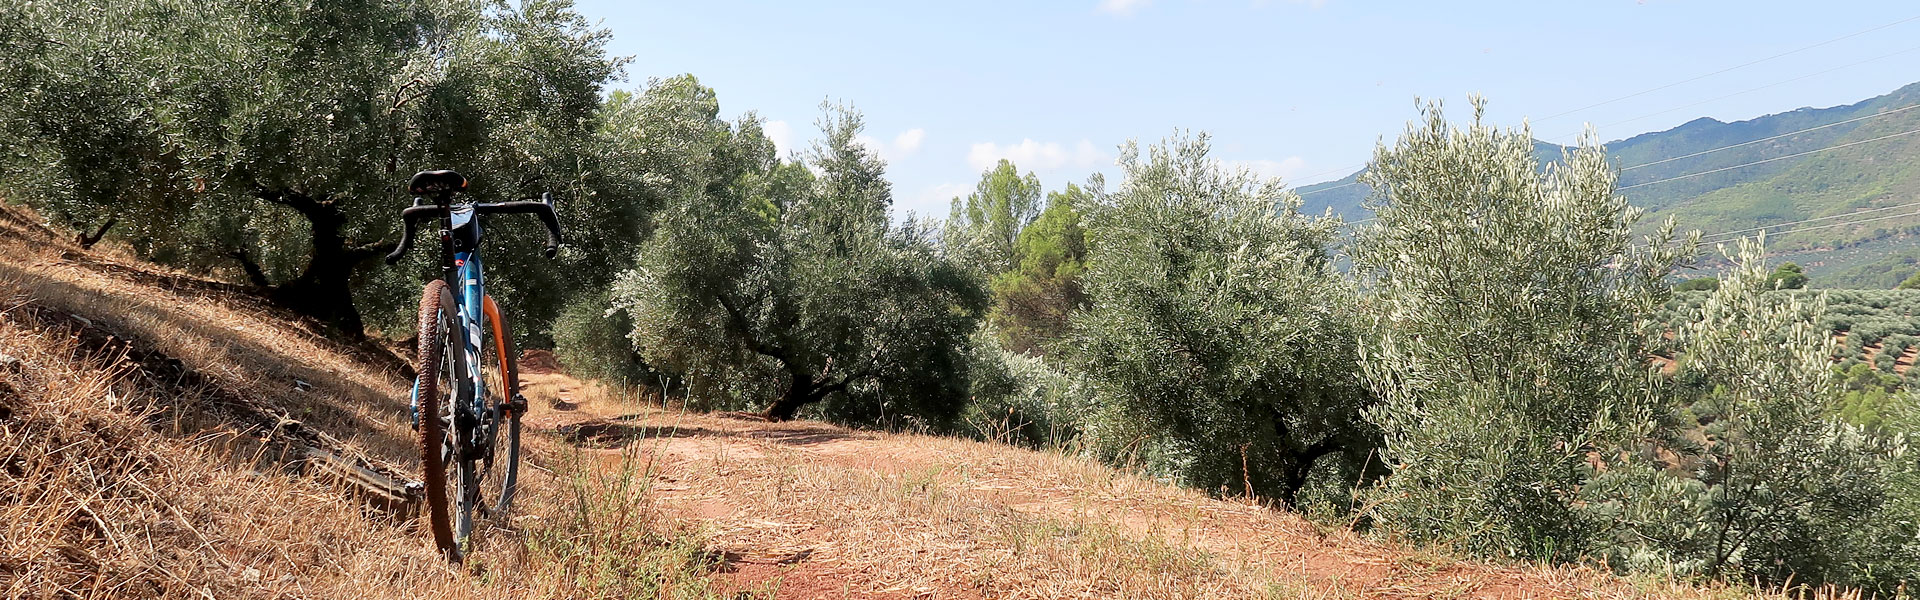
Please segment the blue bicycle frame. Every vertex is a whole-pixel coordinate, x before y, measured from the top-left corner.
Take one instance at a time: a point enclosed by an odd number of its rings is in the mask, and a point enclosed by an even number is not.
[[[484,306],[485,291],[483,265],[477,249],[454,252],[454,270],[447,282],[452,289],[460,290],[455,295],[461,323],[460,334],[467,376],[455,382],[457,406],[465,406],[471,416],[484,415],[495,407],[484,406],[487,393],[480,348],[482,332],[486,326]],[[467,226],[472,228],[472,237],[478,240],[480,224],[471,205],[450,209],[451,227],[455,231]],[[411,393],[411,410],[416,427],[419,419],[419,382],[416,378]]]

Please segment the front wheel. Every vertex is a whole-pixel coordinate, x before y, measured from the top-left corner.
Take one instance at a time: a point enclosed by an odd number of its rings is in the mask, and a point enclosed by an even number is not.
[[[419,432],[426,519],[436,545],[451,561],[460,561],[461,553],[453,525],[453,510],[449,503],[449,488],[459,489],[460,469],[448,469],[459,455],[458,447],[462,437],[453,417],[458,405],[459,383],[466,375],[465,358],[457,337],[459,315],[454,298],[444,281],[434,279],[426,285],[419,305],[417,361],[414,394],[415,415]]]

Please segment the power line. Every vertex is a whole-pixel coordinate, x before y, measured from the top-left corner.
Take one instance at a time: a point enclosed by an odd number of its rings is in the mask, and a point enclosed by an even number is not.
[[[1624,172],[1680,160],[1697,157],[1712,153],[1766,142],[1824,129],[1871,119],[1883,117],[1919,108],[1920,103],[1895,109],[1827,124],[1807,128],[1741,143],[1709,149],[1689,154],[1621,168],[1619,172]],[[1842,148],[1847,146],[1835,146],[1802,153],[1763,160],[1724,168],[1729,169],[1800,156],[1814,152]],[[1334,186],[1297,193],[1302,197],[1318,193],[1364,184],[1356,181]],[[1712,173],[1718,171],[1708,171],[1659,181],[1647,182],[1619,188],[1621,190],[1683,178]],[[1903,133],[1853,143],[1861,144],[1907,134]],[[1920,50],[1919,46],[1907,51]]]
[[[1700,156],[1711,153],[1779,139],[1813,131],[1890,115],[1913,109],[1920,108],[1920,103],[1900,108],[1837,122],[1808,128],[1742,143],[1707,150],[1647,163],[1620,168],[1621,172],[1637,169]]]
[[[1365,167],[1367,163],[1361,163],[1357,164],[1332,169],[1326,170],[1302,176],[1300,179],[1309,179],[1325,175],[1349,172],[1356,168]]]
[[[1620,173],[1691,158],[1722,151],[1780,139],[1819,130],[1892,115],[1919,108],[1920,103],[1864,116],[1807,128],[1741,143],[1709,149],[1689,154],[1621,168]],[[1792,155],[1778,157],[1724,168],[1730,169],[1799,156],[1822,151],[1846,147],[1847,146],[1834,146]],[[1297,193],[1302,196],[1363,184],[1357,181],[1345,184]],[[1708,171],[1674,178],[1632,185],[1618,188],[1622,190],[1694,176],[1708,174],[1717,171]],[[1907,134],[1903,133],[1852,143],[1862,144]]]
[[[1761,230],[1846,217],[1852,217],[1889,210],[1920,206],[1920,201],[1904,204],[1839,215],[1832,215],[1810,219],[1718,233],[1702,237],[1701,244],[1717,244],[1735,240],[1746,236],[1742,234]],[[1866,219],[1850,219],[1845,221],[1810,227],[1805,227],[1766,232],[1768,235],[1793,233],[1868,223],[1913,216],[1920,213],[1902,213]],[[1344,225],[1350,227],[1377,220],[1377,216],[1345,223]]]
[[[1818,130],[1891,115],[1919,108],[1920,103],[1891,110],[1837,122],[1803,129],[1751,141],[1719,147],[1694,153],[1621,168],[1620,172],[1643,168],[1779,139]],[[1920,129],[1881,137],[1755,161],[1707,171],[1620,187],[1617,191],[1705,175],[1750,166],[1869,143],[1920,132]],[[1340,185],[1297,193],[1303,197],[1310,195],[1363,184],[1357,181]]]
[[[1841,149],[1903,136],[1920,133],[1920,128],[1899,133],[1797,153],[1764,159],[1742,164],[1725,167],[1684,175],[1620,187],[1615,190],[1620,191],[1712,174],[1767,163],[1794,158],[1827,151]]]
[[[1776,234],[1786,234],[1817,230],[1843,226],[1858,225],[1885,220],[1916,216],[1910,213],[1903,213],[1867,219],[1846,221],[1810,227],[1806,227],[1770,232],[1769,235]],[[1725,234],[1716,234],[1715,239],[1703,239],[1701,243],[1722,243],[1744,237],[1740,235],[1733,235],[1729,237]]]
[[[1884,220],[1914,216],[1910,214],[1898,214],[1852,222],[1845,222],[1770,233],[1775,234],[1784,234],[1818,230],[1842,226],[1857,225]],[[1737,236],[1726,238],[1700,241],[1703,244],[1720,244],[1738,240],[1745,236]]]
[[[1897,209],[1920,206],[1920,201],[1910,203],[1869,209],[1862,211],[1832,215],[1782,223],[1773,224],[1737,230],[1721,232],[1706,237],[1717,238],[1742,234],[1779,227],[1785,227],[1807,223],[1836,219],[1850,218]]]
[[[1335,186],[1302,192],[1297,192],[1297,195],[1304,197],[1309,195],[1357,185],[1363,185],[1363,183],[1358,181],[1348,183]]]
[[[1541,122],[1655,92],[1703,79],[1823,46],[1869,33],[1920,19],[1920,15],[1904,19],[1799,48],[1683,80],[1600,102],[1541,118],[1534,122]]]
[[[1920,200],[1903,204],[1873,208],[1861,211],[1832,215],[1716,233],[1703,236],[1702,243],[1715,243],[1736,238],[1743,234],[1763,230],[1837,219],[1848,219],[1848,221],[1811,228],[1800,228],[1769,232],[1768,233],[1788,233],[1829,227],[1863,223],[1912,215],[1901,214],[1862,220],[1853,219],[1866,215],[1904,208],[1920,207]],[[1377,220],[1378,216],[1342,223],[1346,226],[1354,226]]]

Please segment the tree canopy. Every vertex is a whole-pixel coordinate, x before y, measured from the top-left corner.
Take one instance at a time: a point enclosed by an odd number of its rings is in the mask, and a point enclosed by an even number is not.
[[[1257,494],[1293,503],[1320,460],[1331,455],[1366,456],[1372,445],[1360,412],[1368,400],[1358,380],[1349,300],[1352,292],[1334,269],[1328,252],[1338,221],[1300,214],[1300,199],[1277,180],[1261,180],[1249,172],[1226,170],[1210,157],[1206,136],[1177,137],[1144,150],[1129,143],[1118,160],[1126,178],[1114,192],[1093,189],[1086,234],[1091,253],[1083,279],[1093,304],[1072,318],[1073,365],[1092,380],[1100,400],[1166,448],[1184,480],[1205,489]]]
[[[882,162],[856,140],[863,124],[858,113],[830,106],[821,123],[823,135],[802,164],[779,162],[753,122],[743,123],[732,139],[761,159],[727,177],[691,181],[677,203],[661,213],[655,236],[641,248],[639,262],[616,286],[616,304],[634,316],[634,342],[649,362],[682,372],[706,396],[763,406],[770,419],[792,419],[802,408],[824,402],[823,414],[846,421],[874,422],[889,416],[919,418],[939,427],[957,417],[965,402],[965,344],[985,307],[985,294],[976,276],[935,250],[927,227],[890,222],[891,194]],[[715,144],[713,155],[733,153],[727,144]]]
[[[603,85],[619,75],[622,61],[605,55],[606,31],[591,26],[564,2],[537,0],[512,7],[490,3],[369,0],[335,2],[173,3],[148,0],[90,0],[72,3],[32,3],[11,12],[8,46],[22,49],[22,64],[8,70],[16,86],[2,111],[23,127],[6,159],[5,183],[37,200],[49,215],[82,226],[117,218],[122,225],[112,232],[148,257],[178,265],[240,272],[283,304],[358,335],[363,325],[352,296],[360,265],[392,247],[403,181],[416,170],[451,167],[469,174],[477,197],[504,199],[567,189],[579,179],[580,154],[593,133]]]
[[[1039,217],[1019,231],[1013,250],[1017,267],[993,276],[990,283],[994,301],[988,320],[1002,342],[1017,353],[1045,354],[1048,346],[1066,335],[1070,313],[1086,307],[1087,299],[1080,280],[1088,255],[1080,208],[1093,201],[1086,190],[1071,183],[1065,189],[1048,194],[1046,207]]]
[[[946,229],[946,242],[955,252],[978,264],[985,272],[997,274],[1018,268],[1020,264],[1017,249],[1021,232],[1038,217],[1042,209],[1042,187],[1037,177],[1030,172],[1022,177],[1012,162],[1002,158],[995,167],[983,172],[974,192],[963,198],[954,198]]]
[[[1642,214],[1614,192],[1616,173],[1591,138],[1543,172],[1536,167],[1530,131],[1498,129],[1482,121],[1484,105],[1476,100],[1472,121],[1458,128],[1447,121],[1438,103],[1423,106],[1424,119],[1412,123],[1394,145],[1380,145],[1367,175],[1377,219],[1359,229],[1354,246],[1355,268],[1368,281],[1373,340],[1364,347],[1366,375],[1382,401],[1367,414],[1386,436],[1382,457],[1393,470],[1376,514],[1386,523],[1419,539],[1460,539],[1471,550],[1532,556],[1575,548],[1593,531],[1575,510],[1574,499],[1589,473],[1588,454],[1611,448],[1649,417],[1652,380],[1645,362],[1655,333],[1643,330],[1639,319],[1664,302],[1671,289],[1665,278],[1692,249],[1688,242],[1674,243],[1672,222],[1641,243],[1631,229]]]

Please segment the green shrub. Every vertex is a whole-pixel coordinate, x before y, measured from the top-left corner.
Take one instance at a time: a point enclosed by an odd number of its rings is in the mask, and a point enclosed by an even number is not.
[[[1589,501],[1584,510],[1598,521],[1612,521],[1594,541],[1594,550],[1612,564],[1634,570],[1656,570],[1775,583],[1842,584],[1888,593],[1920,579],[1920,541],[1913,522],[1898,513],[1898,478],[1913,468],[1901,442],[1843,422],[1831,416],[1841,389],[1829,361],[1833,341],[1816,323],[1822,298],[1764,293],[1770,285],[1758,242],[1743,239],[1734,270],[1679,334],[1689,359],[1684,364],[1709,390],[1695,409],[1714,416],[1701,432],[1707,444],[1663,442],[1656,435],[1639,451],[1613,463],[1580,494]]]
[[[1916,272],[1902,281],[1897,285],[1897,289],[1908,290],[1920,289],[1920,272]]]
[[[1674,287],[1675,292],[1700,291],[1711,291],[1717,289],[1720,283],[1717,278],[1709,277],[1701,277],[1684,281]]]
[[[634,329],[625,312],[612,307],[607,292],[583,294],[564,305],[552,328],[555,357],[568,372],[576,376],[632,385],[652,383],[649,371],[627,334]]]
[[[993,332],[984,329],[972,339],[969,348],[971,400],[962,420],[967,432],[977,438],[1038,448],[1065,448],[1081,437],[1094,408],[1094,400],[1088,385],[1053,367],[1043,358],[1012,351],[1002,346]]]
[[[1208,155],[1207,139],[1200,135],[1144,150],[1130,143],[1119,158],[1127,179],[1110,194],[1096,180],[1085,216],[1090,258],[1083,279],[1091,306],[1073,315],[1069,343],[1072,365],[1092,383],[1105,411],[1138,425],[1133,431],[1169,458],[1181,481],[1206,490],[1256,494],[1292,504],[1316,470],[1362,464],[1375,442],[1359,413],[1369,400],[1356,376],[1351,289],[1335,270],[1327,250],[1338,222],[1300,214],[1301,200],[1275,180],[1264,180],[1247,171],[1228,171]]]

